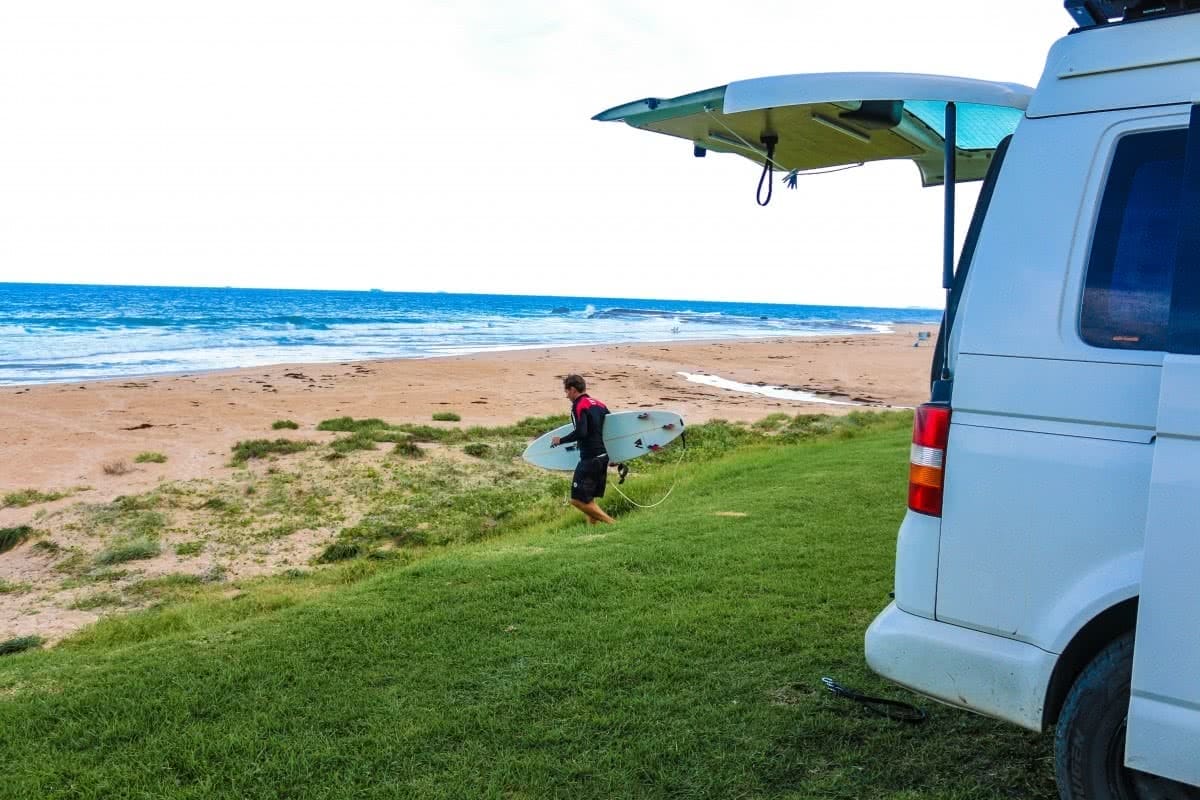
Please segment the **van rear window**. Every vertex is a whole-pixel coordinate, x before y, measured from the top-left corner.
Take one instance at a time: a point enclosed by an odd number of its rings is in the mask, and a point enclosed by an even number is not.
[[[1186,128],[1128,135],[1119,140],[1104,191],[1089,260],[1080,321],[1081,338],[1097,347],[1147,350],[1165,350],[1167,342],[1171,290],[1176,258],[1187,135]]]

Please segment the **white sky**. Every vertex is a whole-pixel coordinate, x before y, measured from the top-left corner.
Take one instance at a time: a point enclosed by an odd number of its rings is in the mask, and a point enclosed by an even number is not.
[[[13,2],[0,7],[0,281],[18,281],[515,293],[903,306],[941,306],[941,189],[921,189],[915,166],[891,163],[801,180],[801,191],[777,190],[766,210],[754,204],[758,167],[739,157],[714,153],[695,160],[689,143],[589,118],[607,107],[648,96],[670,97],[740,79],[786,73],[873,70],[949,74],[1035,85],[1049,45],[1073,26],[1060,0],[816,2],[772,0],[736,4],[670,0],[532,0],[205,2]],[[965,231],[978,184],[960,186],[959,233]]]

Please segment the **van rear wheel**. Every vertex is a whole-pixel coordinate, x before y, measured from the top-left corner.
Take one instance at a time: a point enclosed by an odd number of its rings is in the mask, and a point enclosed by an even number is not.
[[[1130,694],[1134,638],[1132,631],[1110,643],[1083,671],[1072,686],[1060,714],[1055,737],[1055,761],[1057,781],[1061,800],[1200,800],[1200,789],[1127,768],[1124,764],[1126,723]]]

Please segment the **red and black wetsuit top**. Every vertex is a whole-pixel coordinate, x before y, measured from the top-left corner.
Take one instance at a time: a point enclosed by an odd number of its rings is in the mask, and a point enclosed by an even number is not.
[[[572,418],[575,428],[573,432],[561,438],[560,442],[564,444],[578,441],[581,458],[586,459],[607,454],[602,435],[604,420],[609,411],[605,405],[583,393],[572,404]]]

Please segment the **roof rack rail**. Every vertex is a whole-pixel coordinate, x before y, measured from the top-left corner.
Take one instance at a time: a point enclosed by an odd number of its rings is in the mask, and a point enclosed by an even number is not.
[[[1173,15],[1200,12],[1200,0],[1065,0],[1064,6],[1081,30],[1120,22],[1133,22]]]

